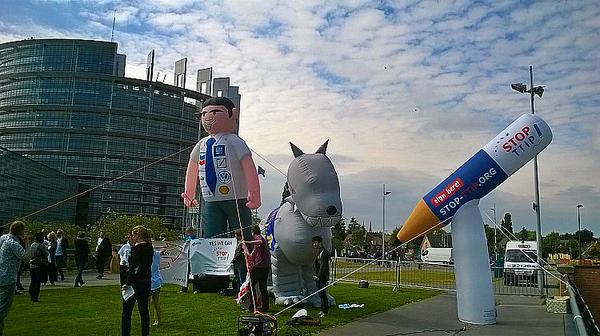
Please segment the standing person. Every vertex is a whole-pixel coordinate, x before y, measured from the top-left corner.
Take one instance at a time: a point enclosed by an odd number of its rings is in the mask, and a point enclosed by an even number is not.
[[[5,234],[0,237],[0,336],[3,335],[4,321],[11,307],[15,292],[17,274],[19,270],[22,261],[27,259],[26,251],[18,240],[24,240],[25,232],[25,223],[21,221],[13,221],[10,226],[9,233]]]
[[[240,292],[240,287],[246,279],[247,273],[245,256],[243,250],[243,242],[242,231],[239,229],[235,231],[235,236],[237,240],[237,245],[231,263],[233,265],[235,281],[234,288],[236,295]]]
[[[34,237],[34,241],[31,245],[30,249],[31,253],[30,263],[30,274],[31,280],[29,290],[30,298],[32,302],[38,302],[41,283],[48,278],[47,273],[48,261],[49,253],[44,244],[44,236],[43,232],[37,232]]]
[[[25,268],[25,262],[21,262],[17,275],[16,286],[15,294],[20,294],[19,290],[20,291],[26,290],[25,289],[21,282],[21,275],[23,271]],[[25,240],[20,237],[15,237],[17,238],[19,243],[23,248],[24,249],[26,249],[26,245]]]
[[[98,240],[98,243],[96,247],[97,255],[97,268],[98,274],[96,278],[98,279],[102,279],[104,275],[104,270],[108,259],[112,257],[112,245],[109,238],[105,236],[103,232],[100,232],[100,236]]]
[[[56,257],[56,264],[58,272],[60,275],[61,282],[65,280],[64,274],[64,270],[66,267],[68,243],[68,239],[64,235],[63,231],[60,229],[56,231],[57,239],[57,245],[55,257]]]
[[[196,229],[193,227],[189,227],[185,230],[184,237],[185,245],[184,249],[186,249],[189,251],[190,244],[191,240],[194,240],[198,238],[196,234]],[[188,287],[187,284],[189,280],[189,276],[191,271],[190,265],[188,259],[188,267],[187,273],[186,286],[181,286],[180,293],[184,293],[188,291]]]
[[[323,247],[321,236],[316,236],[312,238],[313,248],[315,249],[316,253],[313,266],[315,274],[314,278],[319,294],[321,302],[321,310],[319,316],[323,317],[328,314],[329,304],[326,287],[329,280],[329,270],[330,254],[328,250]]]
[[[126,242],[121,247],[118,252],[120,263],[119,274],[120,272],[120,285],[126,285],[127,274],[129,267],[129,258],[131,254],[131,233],[129,233],[126,239]]]
[[[51,285],[54,286],[57,280],[58,276],[57,269],[56,257],[57,243],[56,233],[53,231],[48,234],[47,238],[48,244],[48,261],[47,268],[48,278]]]
[[[268,244],[265,239],[261,234],[259,226],[255,225],[252,229],[253,239],[255,240],[245,242],[250,244],[254,244],[254,248],[251,254],[253,262],[253,266],[250,272],[250,275],[252,288],[254,288],[258,282],[261,298],[261,302],[262,306],[257,310],[264,312],[269,311],[269,300],[267,288],[267,283],[269,272],[271,268],[271,258]],[[250,308],[251,312],[255,310],[254,303],[258,303],[256,292],[253,302]]]
[[[128,286],[133,287],[134,293],[128,300],[123,300],[123,306],[121,326],[121,332],[122,336],[129,336],[131,332],[131,315],[137,300],[141,323],[141,332],[142,336],[149,336],[149,318],[148,302],[151,286],[151,268],[154,254],[148,230],[142,226],[137,226],[132,229],[131,235],[133,244],[129,261],[129,269],[127,275],[126,285],[123,286],[124,290]]]
[[[154,307],[155,314],[156,318],[152,325],[158,325],[162,322],[161,318],[162,314],[160,304],[160,292],[163,282],[163,280],[160,272],[161,252],[159,251],[154,251],[152,263],[151,268],[151,287],[149,296],[152,304],[151,307]]]
[[[84,285],[86,283],[83,281],[82,274],[87,263],[90,250],[87,238],[84,231],[79,231],[74,243],[75,249],[75,261],[77,269],[77,275],[75,279],[75,287],[79,287]]]

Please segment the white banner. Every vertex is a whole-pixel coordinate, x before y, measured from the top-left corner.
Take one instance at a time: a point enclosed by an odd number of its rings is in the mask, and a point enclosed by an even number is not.
[[[187,287],[188,259],[189,244],[183,241],[171,242],[154,241],[153,244],[154,249],[161,251],[161,256],[160,271],[164,283],[169,283],[178,285],[183,287]]]
[[[189,250],[191,271],[192,274],[223,275],[233,275],[233,270],[231,262],[235,252],[237,242],[235,238],[213,238],[207,239],[201,238],[199,239],[191,240],[190,251]]]

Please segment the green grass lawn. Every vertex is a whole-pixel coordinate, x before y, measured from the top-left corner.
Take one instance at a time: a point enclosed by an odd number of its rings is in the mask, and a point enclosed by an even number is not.
[[[452,268],[429,268],[425,267],[421,269],[414,267],[402,268],[400,276],[401,284],[408,285],[433,286],[433,287],[450,288],[454,287],[454,274]],[[395,283],[398,275],[393,267],[389,268],[382,267],[375,264],[371,264],[348,276],[346,279],[351,280],[367,280],[373,282],[378,282]],[[336,279],[342,278],[353,271],[365,265],[364,264],[344,261],[336,261]]]
[[[96,335],[107,336],[120,334],[121,299],[118,286],[104,286],[42,290],[39,303],[31,303],[26,293],[16,296],[13,305],[5,322],[5,335],[48,335],[57,333],[62,336],[79,335]],[[161,305],[163,309],[163,323],[159,326],[151,326],[151,335],[235,335],[237,331],[237,318],[245,313],[235,304],[233,298],[210,293],[179,293],[179,287],[172,285],[165,285],[161,292]],[[338,304],[347,303],[365,304],[365,308],[357,308],[345,310],[332,307],[328,316],[322,320],[322,326],[287,327],[285,323],[300,307],[294,307],[276,316],[280,335],[305,335],[337,325],[345,324],[355,319],[437,295],[439,292],[414,289],[402,289],[394,292],[391,287],[382,287],[372,286],[367,289],[359,289],[356,284],[336,284],[330,288],[330,292],[336,299]],[[135,308],[132,319],[132,335],[140,335],[139,315]],[[284,308],[271,303],[271,314],[275,314]],[[318,308],[307,308],[310,316],[317,317]]]

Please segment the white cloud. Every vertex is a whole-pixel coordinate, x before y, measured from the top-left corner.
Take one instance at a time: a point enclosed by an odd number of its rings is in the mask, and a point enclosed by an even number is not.
[[[242,118],[240,132],[253,149],[284,171],[291,160],[288,141],[311,150],[329,138],[329,148],[341,178],[346,215],[372,220],[374,229],[380,228],[380,187],[383,182],[391,188],[389,223],[402,223],[417,200],[521,114],[530,112],[529,97],[510,90],[510,82],[529,82],[528,65],[533,64],[536,84],[547,86],[543,99],[536,98],[536,110],[554,128],[554,141],[540,157],[543,217],[548,228],[573,231],[567,222],[573,212],[572,203],[585,203],[591,231],[600,232],[600,227],[591,218],[600,218],[600,209],[596,205],[600,188],[600,162],[596,155],[600,148],[599,79],[600,26],[597,19],[600,9],[591,2],[564,2],[550,6],[527,5],[517,1],[474,6],[471,1],[439,2],[404,2],[379,10],[372,2],[268,1],[169,1],[161,0],[130,5],[126,2],[102,3],[83,2],[81,11],[66,14],[81,18],[81,25],[66,28],[60,22],[39,24],[35,13],[13,20],[0,14],[0,42],[34,36],[82,37],[108,40],[114,11],[117,7],[116,39],[120,52],[128,54],[127,76],[144,77],[146,55],[153,47],[157,51],[156,70],[168,74],[166,82],[171,83],[174,61],[188,56],[188,88],[195,88],[195,69],[213,66],[214,76],[231,76],[232,84],[240,86]],[[533,229],[535,219],[530,210],[533,197],[531,163],[499,187],[482,205],[495,201],[498,208],[513,212],[519,225]],[[269,172],[263,181],[263,214],[278,204],[284,178],[259,157],[254,159]]]

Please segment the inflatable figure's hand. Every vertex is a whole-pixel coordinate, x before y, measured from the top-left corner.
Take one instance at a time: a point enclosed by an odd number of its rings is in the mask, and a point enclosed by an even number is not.
[[[190,208],[198,205],[198,201],[192,197],[189,197],[184,191],[181,195],[181,196],[186,207]]]
[[[250,192],[248,194],[246,206],[250,209],[256,209],[260,207],[261,205],[261,203],[260,194],[256,195],[258,194]]]

